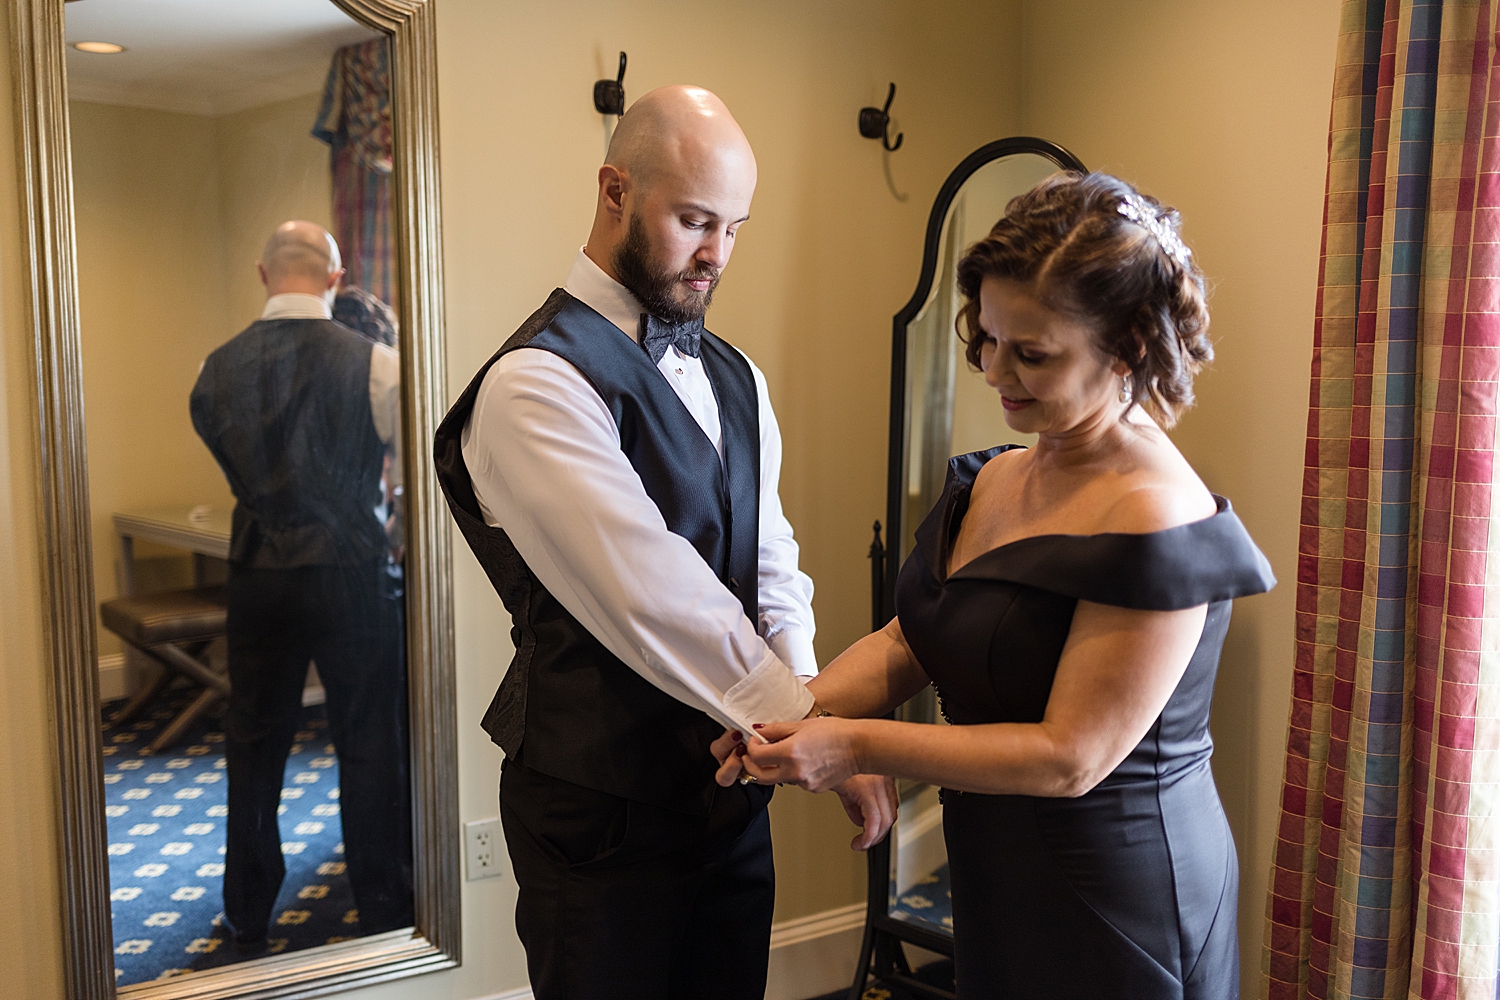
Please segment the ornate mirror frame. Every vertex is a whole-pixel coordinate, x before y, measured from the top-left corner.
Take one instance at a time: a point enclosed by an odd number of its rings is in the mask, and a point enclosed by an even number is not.
[[[58,812],[68,996],[76,1000],[116,998],[102,773],[102,737],[96,704],[98,681],[69,126],[64,59],[64,0],[9,0],[19,168],[30,263],[28,294],[35,346],[40,500],[47,645],[52,667],[57,742]],[[398,931],[235,965],[187,977],[123,987],[118,996],[153,1000],[311,997],[459,965],[461,916],[450,539],[428,447],[405,450],[407,494],[407,633],[412,741],[416,934]],[[401,288],[403,431],[408,442],[429,442],[447,403],[440,242],[434,11],[431,0],[332,0],[344,13],[391,38],[395,177],[393,195]]]

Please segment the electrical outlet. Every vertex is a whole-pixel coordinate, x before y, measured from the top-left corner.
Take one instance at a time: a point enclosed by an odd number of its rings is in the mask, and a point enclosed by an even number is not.
[[[467,871],[467,881],[496,876],[502,873],[499,850],[500,834],[498,816],[465,823]]]

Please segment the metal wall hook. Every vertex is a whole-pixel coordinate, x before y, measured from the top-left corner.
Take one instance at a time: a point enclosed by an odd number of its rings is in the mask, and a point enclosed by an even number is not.
[[[593,94],[594,105],[597,112],[603,115],[623,115],[625,108],[625,95],[623,84],[627,62],[626,52],[620,51],[618,75],[616,80],[601,79],[595,83]]]
[[[889,86],[889,91],[884,108],[866,107],[860,109],[858,121],[860,134],[865,138],[881,140],[884,149],[893,152],[900,148],[905,134],[899,132],[892,144],[888,132],[890,120],[889,110],[895,95],[896,86],[893,81]]]

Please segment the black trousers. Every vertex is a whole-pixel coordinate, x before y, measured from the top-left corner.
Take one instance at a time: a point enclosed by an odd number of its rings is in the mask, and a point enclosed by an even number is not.
[[[500,813],[519,890],[515,923],[526,952],[531,987],[537,1000],[615,1000],[762,1000],[765,991],[774,890],[767,789],[738,786],[718,790],[709,817],[692,816],[590,790],[506,761],[501,778]]]
[[[285,873],[277,815],[286,764],[301,714],[301,699],[309,662],[314,660],[325,689],[330,735],[339,761],[339,801],[347,870],[358,910],[361,934],[372,934],[413,924],[409,752],[402,602],[382,594],[380,567],[304,567],[292,569],[249,569],[232,565],[227,587],[227,640],[231,689],[225,726],[228,787],[228,807],[224,891],[225,914],[236,935],[246,940],[265,936]]]

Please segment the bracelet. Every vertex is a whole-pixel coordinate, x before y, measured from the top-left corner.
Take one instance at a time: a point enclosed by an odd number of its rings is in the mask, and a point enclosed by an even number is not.
[[[836,717],[833,713],[820,704],[815,698],[813,709],[808,718],[817,718]]]

